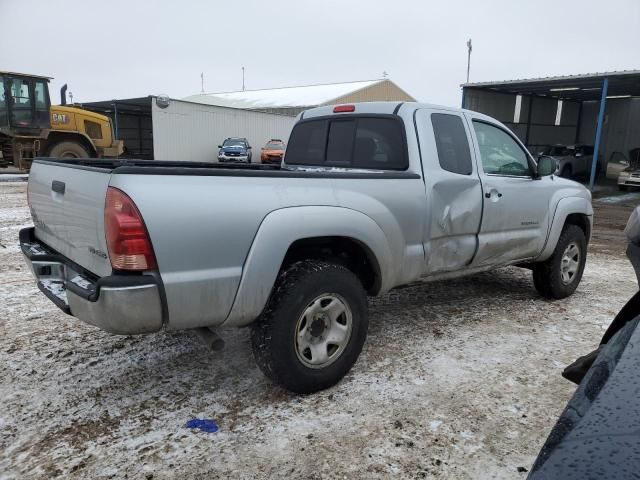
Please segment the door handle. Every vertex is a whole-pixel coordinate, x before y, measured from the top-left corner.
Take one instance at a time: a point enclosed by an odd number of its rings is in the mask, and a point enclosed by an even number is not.
[[[60,194],[64,194],[66,189],[66,184],[63,182],[55,180],[53,180],[52,183],[51,187],[52,191],[53,191]]]
[[[485,198],[490,199],[492,195],[492,193],[490,192],[485,192]],[[496,196],[499,198],[501,198],[503,196],[502,193],[498,192],[494,190],[492,191],[495,192],[496,192]]]

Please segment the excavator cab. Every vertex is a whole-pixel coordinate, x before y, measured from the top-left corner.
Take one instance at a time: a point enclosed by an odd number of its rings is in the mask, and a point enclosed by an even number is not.
[[[49,114],[50,102],[48,84],[50,78],[44,77],[27,75],[8,72],[0,72],[0,132],[11,133],[19,135],[40,136],[41,131],[50,129],[50,118]]]

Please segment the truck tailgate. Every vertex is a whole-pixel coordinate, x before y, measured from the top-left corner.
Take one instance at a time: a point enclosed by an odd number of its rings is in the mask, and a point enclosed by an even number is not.
[[[35,161],[32,166],[28,182],[29,201],[37,238],[58,252],[89,271],[99,276],[110,275],[111,265],[108,257],[104,226],[104,212],[105,198],[111,175],[110,169],[91,168],[58,164],[51,162]]]

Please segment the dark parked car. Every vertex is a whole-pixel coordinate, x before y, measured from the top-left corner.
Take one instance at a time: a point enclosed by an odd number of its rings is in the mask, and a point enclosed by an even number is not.
[[[563,376],[580,385],[552,430],[532,468],[529,480],[554,479],[621,479],[640,478],[640,327],[640,291],[627,302],[617,315],[603,337],[599,347],[589,354],[578,359],[563,372]],[[627,252],[640,282],[640,206],[632,215],[625,231],[630,241]]]
[[[231,137],[224,140],[223,144],[218,146],[219,150],[218,155],[218,162],[242,162],[251,163],[252,152],[252,148],[246,138],[235,137]]]

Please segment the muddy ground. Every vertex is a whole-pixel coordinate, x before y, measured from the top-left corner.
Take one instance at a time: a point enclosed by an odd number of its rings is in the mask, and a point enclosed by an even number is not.
[[[623,201],[596,200],[596,226],[585,276],[574,297],[552,303],[537,296],[528,271],[510,267],[465,279],[404,287],[370,302],[371,327],[363,354],[350,374],[338,386],[311,396],[293,396],[271,385],[254,365],[246,330],[226,332],[227,347],[221,357],[206,350],[192,333],[162,333],[141,337],[112,336],[64,315],[37,290],[19,253],[15,238],[20,227],[30,224],[23,183],[0,183],[0,440],[0,479],[27,478],[450,478],[524,478],[554,422],[576,387],[560,377],[561,368],[596,345],[614,314],[637,289],[633,272],[623,254],[625,244],[621,230],[639,195]],[[183,427],[193,417],[214,419],[220,427],[217,433],[194,432]]]

